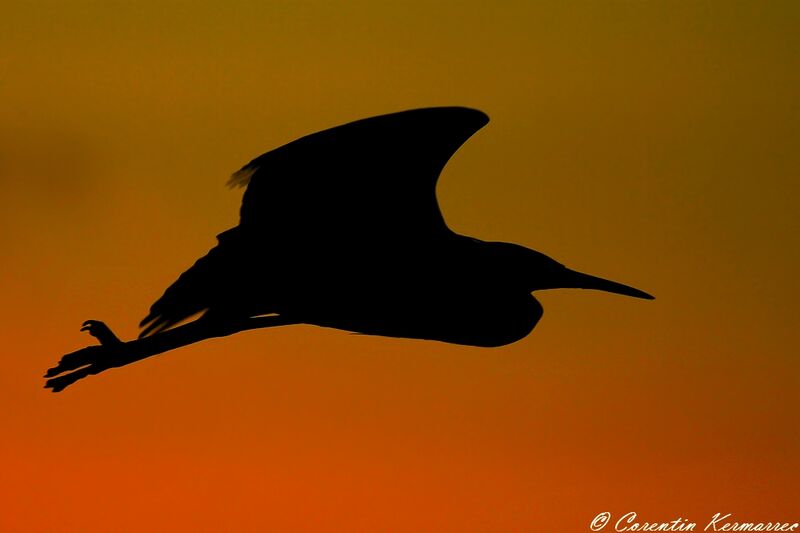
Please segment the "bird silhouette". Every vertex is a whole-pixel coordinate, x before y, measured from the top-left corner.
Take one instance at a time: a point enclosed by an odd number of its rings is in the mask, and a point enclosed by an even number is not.
[[[46,373],[46,387],[56,392],[85,377],[194,342],[256,328],[295,324],[309,324],[365,334],[432,340],[483,347],[503,346],[523,338],[534,329],[544,310],[531,292],[559,288],[595,289],[645,299],[654,297],[626,285],[574,271],[541,253],[515,244],[483,241],[453,232],[446,224],[438,206],[435,190],[439,173],[462,144],[490,120],[482,111],[460,107],[438,107],[412,110],[363,119],[306,136],[257,157],[232,176],[229,185],[245,187],[239,225],[218,235],[218,244],[179,277],[150,308],[138,339],[122,343],[102,321],[88,320],[81,327],[101,342],[66,355]]]

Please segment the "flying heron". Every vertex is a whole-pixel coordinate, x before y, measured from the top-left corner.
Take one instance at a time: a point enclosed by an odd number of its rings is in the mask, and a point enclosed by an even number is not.
[[[544,312],[532,291],[560,288],[594,289],[645,299],[654,297],[629,286],[572,270],[543,254],[516,244],[483,241],[453,232],[445,223],[434,192],[439,174],[459,147],[490,120],[484,112],[457,106],[419,109],[368,118],[311,134],[257,157],[232,176],[230,185],[245,187],[239,225],[218,235],[218,244],[179,277],[150,308],[139,338],[123,343],[102,321],[88,320],[81,327],[101,342],[66,355],[46,373],[46,387],[57,393],[81,378],[208,338],[225,336],[244,330],[294,324],[309,324],[365,334],[433,340],[470,346],[495,347],[518,341],[530,333]]]

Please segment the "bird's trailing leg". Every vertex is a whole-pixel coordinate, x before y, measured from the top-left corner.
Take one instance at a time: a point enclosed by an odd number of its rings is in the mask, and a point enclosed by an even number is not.
[[[89,346],[63,356],[57,365],[46,372],[45,377],[50,379],[46,382],[45,387],[50,388],[55,392],[59,392],[74,382],[87,376],[98,373],[111,367],[106,364],[111,362],[114,348],[119,349],[124,345],[105,323],[95,320],[87,320],[82,324],[81,331],[86,331],[92,336],[98,339],[101,345]],[[70,371],[74,371],[68,374],[63,374]]]
[[[47,380],[44,386],[57,393],[79,380],[115,367],[119,367],[183,346],[209,338],[225,336],[241,331],[297,323],[278,315],[270,315],[224,322],[202,318],[189,323],[154,335],[125,342],[120,341],[107,325],[98,320],[86,320],[80,331],[86,331],[100,341],[100,345],[89,346],[63,356],[56,366],[48,370],[44,376]]]

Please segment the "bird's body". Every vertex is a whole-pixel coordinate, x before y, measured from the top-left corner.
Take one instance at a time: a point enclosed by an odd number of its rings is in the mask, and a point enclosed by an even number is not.
[[[300,290],[301,296],[291,295],[279,311],[296,318],[300,322],[374,335],[423,339],[478,346],[498,346],[519,340],[531,331],[541,315],[541,307],[525,286],[503,276],[501,264],[491,261],[490,244],[456,235],[434,248],[419,250],[344,273],[334,271],[335,277],[321,276],[320,283],[313,292]]]
[[[278,314],[298,322],[366,334],[424,339],[479,346],[499,346],[521,339],[533,329],[542,312],[529,287],[510,276],[514,264],[505,264],[492,249],[505,243],[488,243],[452,233],[423,246],[419,244],[387,243],[385,250],[372,249],[366,254],[333,246],[328,249],[299,252],[296,248],[253,252],[248,246],[251,240],[237,227],[221,235],[219,244],[191,269],[174,285],[175,289],[194,298],[180,297],[181,304],[190,301],[195,304],[174,316],[184,318],[204,309],[209,320],[237,320],[259,315]],[[212,283],[215,278],[225,283]]]
[[[135,352],[114,363],[95,361],[97,351],[69,354],[48,376],[76,368],[79,362],[102,370],[206,338],[258,327],[303,323],[374,335],[414,338],[485,347],[505,345],[525,337],[534,328],[544,312],[531,291],[556,288],[591,288],[642,298],[653,297],[631,287],[574,271],[540,253],[515,244],[482,241],[457,234],[448,228],[439,209],[435,191],[439,174],[455,151],[489,120],[482,112],[466,108],[450,107],[420,109],[369,118],[306,136],[254,159],[231,178],[231,185],[246,186],[238,226],[218,235],[218,244],[177,279],[153,305],[144,321],[140,340],[122,343],[99,321],[87,321],[86,329],[111,346]],[[81,370],[49,380],[47,385],[58,391],[81,377]],[[186,326],[175,326],[201,313],[202,317]],[[264,316],[277,317],[265,323]]]

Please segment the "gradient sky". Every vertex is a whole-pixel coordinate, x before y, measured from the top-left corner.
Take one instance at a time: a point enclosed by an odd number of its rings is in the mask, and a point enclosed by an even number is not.
[[[5,2],[0,23],[0,331],[3,371],[0,375],[0,531],[122,531],[473,532],[586,531],[595,514],[635,511],[646,521],[692,520],[702,527],[716,511],[742,520],[799,521],[798,312],[800,153],[800,4],[793,2],[397,2],[30,2]],[[253,157],[305,134],[366,116],[431,105],[464,105],[484,110],[492,120],[456,154],[441,177],[437,195],[447,222],[457,232],[534,247],[575,268],[628,283],[656,295],[654,303],[583,290],[541,293],[546,314],[532,335],[508,347],[488,349],[362,336],[307,326],[258,331],[201,343],[82,381],[58,396],[42,390],[41,374],[61,356],[90,342],[78,329],[85,318],[102,319],[126,339],[163,289],[215,243],[214,235],[236,224],[241,193],[224,188],[227,176]]]

